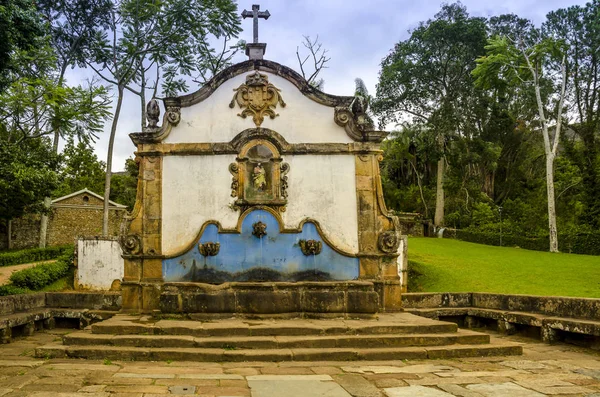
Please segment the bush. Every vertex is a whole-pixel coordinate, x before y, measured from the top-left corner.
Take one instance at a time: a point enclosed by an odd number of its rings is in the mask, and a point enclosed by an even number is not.
[[[37,248],[27,249],[23,250],[0,253],[0,266],[7,266],[55,259],[64,254],[73,250],[73,246],[55,246],[57,247]]]
[[[57,259],[55,263],[42,264],[13,273],[10,277],[13,286],[34,290],[38,290],[46,286],[63,277],[68,273],[69,269],[73,262],[73,253],[67,253]]]
[[[0,286],[0,296],[24,294],[31,292],[30,290],[23,288],[17,287],[13,285],[2,285],[4,286]]]
[[[600,232],[590,232],[586,233],[579,233],[559,234],[559,251],[567,253],[594,255],[600,255]],[[549,240],[548,236],[532,237],[526,237],[504,233],[502,235],[502,246],[515,247],[539,251],[549,251]],[[489,245],[500,246],[500,233],[491,231],[482,231],[475,229],[464,229],[456,231],[456,238],[459,240]]]

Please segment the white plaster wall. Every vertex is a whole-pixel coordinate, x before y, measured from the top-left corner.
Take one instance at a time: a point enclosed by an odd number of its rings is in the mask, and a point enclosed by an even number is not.
[[[203,224],[209,220],[219,221],[224,228],[232,228],[236,226],[239,213],[229,208],[235,199],[230,196],[232,175],[228,172],[228,165],[235,161],[235,155],[216,155],[212,156],[166,156],[163,160],[163,194],[162,246],[163,254],[170,255],[179,253],[195,239]],[[291,165],[288,175],[288,204],[282,216],[286,228],[296,228],[303,219],[312,218],[319,222],[327,236],[337,247],[352,253],[358,252],[358,235],[357,204],[355,178],[355,159],[353,155],[299,155],[295,156],[284,156],[283,160]]]
[[[231,197],[231,188],[232,176],[228,170],[229,165],[235,161],[236,155],[210,155],[206,156],[167,156],[163,158],[162,216],[162,250],[164,255],[169,255],[178,253],[191,243],[197,236],[202,225],[209,220],[219,221],[224,228],[232,228],[237,225],[238,213],[229,207],[236,200]]]
[[[350,143],[354,141],[346,134],[345,129],[334,123],[334,108],[321,105],[306,97],[291,83],[284,78],[260,71],[267,74],[269,81],[281,90],[281,94],[287,106],[283,108],[278,104],[275,110],[280,115],[272,120],[267,116],[260,127],[271,129],[279,133],[290,143]],[[236,103],[233,109],[229,108],[235,89],[245,82],[246,76],[254,71],[252,71],[237,76],[224,83],[210,96],[198,104],[181,109],[181,121],[163,142],[168,143],[211,142],[228,142],[245,129],[256,127],[251,117],[242,118],[236,115],[242,111]]]
[[[77,281],[79,288],[95,290],[109,290],[114,280],[122,280],[124,273],[124,262],[119,242],[114,239],[88,238],[78,238],[77,243]]]
[[[286,211],[281,215],[287,227],[296,227],[304,218],[311,218],[318,221],[328,238],[338,247],[346,251],[354,253],[358,252],[358,223],[355,166],[355,155],[297,155],[295,156],[284,156],[284,161],[290,163],[290,171],[288,175],[288,203]]]

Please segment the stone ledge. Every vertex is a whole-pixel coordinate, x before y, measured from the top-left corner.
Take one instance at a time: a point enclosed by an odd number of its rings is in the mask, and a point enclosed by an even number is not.
[[[369,314],[377,313],[379,305],[379,296],[374,290],[373,283],[360,281],[354,282],[327,282],[323,283],[309,282],[287,283],[229,283],[218,285],[187,283],[171,283],[165,284],[160,300],[160,308],[163,313],[189,313],[220,314],[227,313],[265,315],[290,313],[323,314],[342,314],[346,313]]]

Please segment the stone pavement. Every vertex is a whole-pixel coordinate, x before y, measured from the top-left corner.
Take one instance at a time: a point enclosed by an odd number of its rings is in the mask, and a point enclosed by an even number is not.
[[[307,397],[319,396],[328,397],[402,397],[406,396],[441,397],[445,396],[476,397],[508,396],[512,397],[557,396],[577,396],[600,397],[600,353],[567,345],[546,345],[531,339],[491,334],[493,338],[505,339],[522,343],[524,347],[524,356],[472,358],[448,360],[418,360],[366,362],[302,362],[271,363],[263,362],[225,363],[167,362],[118,362],[69,359],[36,359],[32,356],[34,347],[60,340],[61,335],[73,331],[56,329],[37,333],[30,337],[17,339],[12,344],[0,345],[0,396],[73,397],[151,397],[181,395],[221,396],[278,397],[292,396]]]

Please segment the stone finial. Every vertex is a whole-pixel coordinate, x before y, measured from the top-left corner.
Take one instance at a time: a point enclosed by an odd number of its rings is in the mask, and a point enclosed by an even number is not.
[[[147,114],[147,128],[157,128],[160,114],[160,108],[157,99],[153,99],[148,102],[146,110]]]

